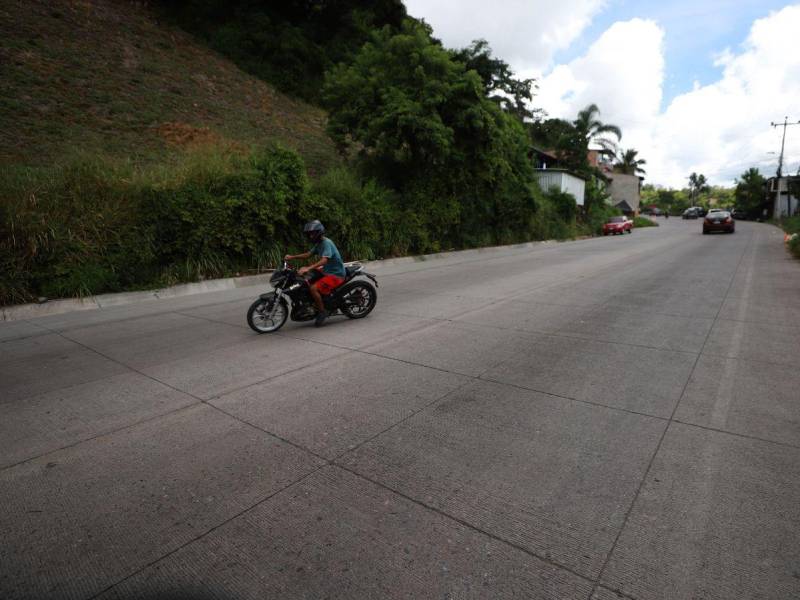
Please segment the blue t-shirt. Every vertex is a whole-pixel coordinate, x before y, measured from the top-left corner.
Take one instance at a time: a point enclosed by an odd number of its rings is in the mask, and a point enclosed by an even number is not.
[[[344,278],[346,274],[344,265],[338,249],[332,241],[327,238],[322,238],[319,243],[310,250],[312,254],[328,258],[327,262],[322,268],[323,273],[327,275],[333,275]]]

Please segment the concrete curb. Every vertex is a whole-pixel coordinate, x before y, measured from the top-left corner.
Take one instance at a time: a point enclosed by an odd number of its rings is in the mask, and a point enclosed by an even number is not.
[[[0,308],[2,315],[1,321],[11,321],[84,310],[101,309],[147,301],[173,298],[203,293],[214,292],[265,284],[269,283],[270,273],[251,276],[226,278],[178,285],[167,288],[152,290],[106,294],[82,298],[62,299]]]
[[[258,274],[260,275],[209,280],[193,283],[183,284],[161,289],[107,294],[80,298],[50,300],[43,303],[37,303],[0,307],[0,321],[12,321],[77,311],[101,309],[147,301],[172,298],[203,293],[222,291],[238,288],[267,284],[271,273]],[[363,262],[368,269],[379,271],[383,268],[445,259],[455,257],[463,258],[498,253],[510,250],[532,249],[545,244],[557,243],[554,239],[503,246],[496,246],[456,251],[447,251],[439,253]]]
[[[368,268],[378,270],[382,267],[397,266],[444,259],[454,257],[460,257],[467,258],[471,256],[477,256],[517,249],[531,249],[545,244],[558,243],[556,240],[547,240],[502,246],[494,246],[472,249],[456,251],[446,251],[438,253],[395,258],[364,262],[363,264]]]

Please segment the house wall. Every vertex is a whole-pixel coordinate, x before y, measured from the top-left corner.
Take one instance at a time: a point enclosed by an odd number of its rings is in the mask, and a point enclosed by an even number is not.
[[[800,213],[800,199],[785,192],[778,196],[774,205],[774,213],[773,218],[780,218],[794,215]]]
[[[535,173],[539,186],[544,192],[554,187],[562,192],[567,192],[571,194],[575,197],[577,205],[583,206],[585,194],[585,181],[568,173],[562,171],[550,170],[540,170]]]
[[[774,190],[773,194],[774,200],[772,218],[780,218],[796,214],[800,214],[800,198],[794,196],[789,193],[789,182],[790,178],[786,177],[779,178],[772,178],[770,181],[770,191]]]
[[[640,180],[638,176],[618,173],[608,173],[607,176],[612,179],[606,190],[612,198],[612,204],[616,205],[624,201],[630,206],[634,215],[638,215],[640,211],[640,203],[641,199],[640,192]]]

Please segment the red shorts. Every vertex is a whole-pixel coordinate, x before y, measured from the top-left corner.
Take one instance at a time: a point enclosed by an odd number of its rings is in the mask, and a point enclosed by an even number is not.
[[[344,278],[333,275],[324,275],[311,286],[316,288],[322,295],[329,295],[333,290],[344,282]]]

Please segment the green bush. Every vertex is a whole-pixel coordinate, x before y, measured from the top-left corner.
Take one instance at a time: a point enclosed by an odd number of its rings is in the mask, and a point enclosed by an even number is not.
[[[345,168],[335,168],[310,183],[304,163],[296,153],[276,146],[245,153],[221,149],[190,153],[173,163],[145,169],[95,158],[80,158],[47,168],[4,167],[0,174],[0,303],[20,303],[40,297],[78,296],[160,286],[275,266],[286,251],[304,251],[308,247],[301,233],[304,221],[321,218],[346,260],[363,260],[468,247],[574,237],[577,232],[575,199],[559,192],[542,193],[534,182],[521,189],[518,177],[498,178],[491,195],[483,189],[490,184],[477,179],[474,191],[447,194],[438,184],[419,181],[400,195]],[[511,167],[497,165],[498,174]]]
[[[137,280],[150,277],[154,250],[149,230],[139,217],[136,193],[130,184],[133,171],[129,165],[112,164],[98,159],[76,159],[62,166],[49,168],[4,167],[0,174],[0,252],[3,258],[0,267],[0,303],[23,302],[37,296],[77,296],[127,287]]]
[[[274,266],[280,257],[280,249],[289,242],[299,227],[296,212],[306,194],[308,186],[305,165],[295,152],[277,147],[273,147],[245,156],[234,154],[211,154],[195,155],[177,171],[166,171],[155,181],[142,190],[143,219],[153,227],[160,266],[178,280],[217,276],[240,269]]]
[[[46,169],[6,167],[0,174],[0,252],[0,303],[22,303],[38,296],[76,296],[165,285],[276,265],[285,246],[299,242],[302,218],[297,212],[308,192],[305,165],[296,153],[280,148],[270,148],[246,155],[216,150],[187,155],[178,163],[147,171],[98,159],[78,159]]]
[[[538,185],[532,184],[536,189],[536,207],[535,214],[532,220],[529,239],[545,240],[550,239],[567,239],[575,236],[577,232],[574,218],[568,221],[563,218],[564,212],[570,211],[573,215],[576,210],[573,206],[571,210],[565,205],[570,198],[574,206],[574,198],[570,195],[566,198],[562,196],[560,192],[553,193],[546,193],[538,192]]]
[[[299,213],[303,220],[320,219],[336,243],[345,260],[368,260],[406,253],[411,244],[411,236],[408,223],[402,218],[392,195],[373,181],[362,184],[352,171],[342,168],[334,168],[312,184],[310,192],[301,203]]]
[[[793,236],[788,243],[788,247],[790,251],[795,257],[800,259],[800,234],[793,234]]]
[[[790,240],[787,245],[789,250],[796,258],[800,258],[800,215],[786,218],[779,220],[776,224],[782,228],[787,233],[791,235],[798,234]]]

